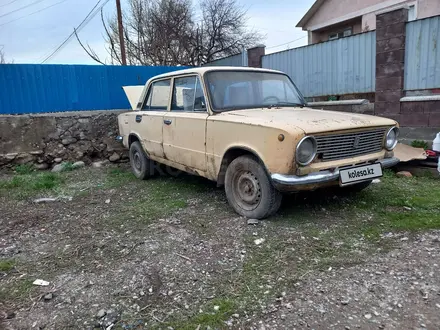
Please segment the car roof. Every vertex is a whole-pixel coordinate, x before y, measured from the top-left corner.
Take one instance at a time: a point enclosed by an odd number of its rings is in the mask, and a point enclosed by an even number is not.
[[[260,72],[281,73],[285,74],[280,71],[267,69],[247,67],[225,66],[208,66],[204,67],[197,67],[180,70],[177,70],[152,77],[150,80],[155,79],[175,76],[178,75],[189,74],[193,73],[194,74],[203,74],[210,71],[251,71]]]

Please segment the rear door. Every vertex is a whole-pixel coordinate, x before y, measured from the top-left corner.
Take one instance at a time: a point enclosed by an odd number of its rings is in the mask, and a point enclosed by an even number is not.
[[[150,86],[142,106],[142,111],[138,112],[141,114],[136,116],[136,121],[138,124],[138,130],[145,149],[149,154],[157,157],[164,158],[163,137],[163,118],[168,108],[171,94],[171,79],[161,79],[153,82]]]
[[[163,145],[165,157],[170,160],[179,164],[184,165],[196,170],[206,171],[206,122],[208,115],[204,93],[199,77],[195,75],[175,77],[172,91],[170,111],[165,114],[163,119]]]

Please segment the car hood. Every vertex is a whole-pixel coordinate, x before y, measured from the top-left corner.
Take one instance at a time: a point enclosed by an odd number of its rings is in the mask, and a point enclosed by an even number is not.
[[[380,126],[391,126],[397,123],[393,120],[381,117],[352,113],[304,108],[294,107],[296,108],[260,109],[255,109],[237,110],[224,112],[216,116],[219,119],[250,124],[276,127],[288,131],[296,130],[300,129],[307,134],[364,128]]]

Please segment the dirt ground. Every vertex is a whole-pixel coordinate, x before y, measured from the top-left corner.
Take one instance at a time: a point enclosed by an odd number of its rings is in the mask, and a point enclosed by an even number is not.
[[[286,196],[279,214],[273,218],[253,224],[235,214],[227,204],[223,190],[207,180],[186,175],[159,177],[144,181],[136,181],[124,164],[118,167],[86,168],[57,174],[25,171],[22,167],[15,173],[0,173],[0,329],[306,329],[440,329],[440,204],[440,181],[431,177],[398,178],[390,171],[377,183],[355,197],[337,189]],[[48,286],[32,285],[37,278],[49,282]],[[41,202],[35,200],[44,197],[58,200]]]

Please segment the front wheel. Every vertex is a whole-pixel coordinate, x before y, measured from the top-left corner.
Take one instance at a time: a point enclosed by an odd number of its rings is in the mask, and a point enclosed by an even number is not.
[[[280,206],[282,198],[281,193],[274,188],[262,164],[254,156],[245,155],[234,159],[228,167],[226,172],[225,181],[225,191],[229,203],[237,213],[248,218],[263,219],[268,217],[276,213]]]

